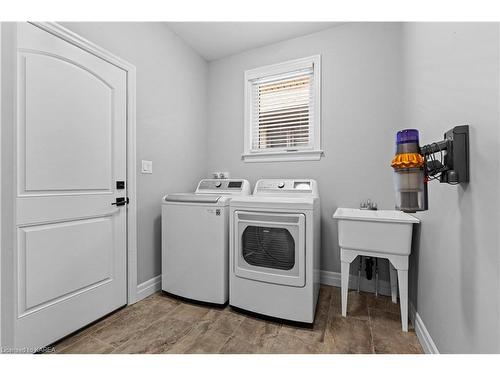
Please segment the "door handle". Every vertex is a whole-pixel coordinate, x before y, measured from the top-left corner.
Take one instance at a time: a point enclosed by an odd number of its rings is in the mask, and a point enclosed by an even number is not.
[[[119,206],[123,206],[129,203],[129,198],[127,197],[117,197],[114,203],[111,203],[111,205],[116,205],[117,207]]]

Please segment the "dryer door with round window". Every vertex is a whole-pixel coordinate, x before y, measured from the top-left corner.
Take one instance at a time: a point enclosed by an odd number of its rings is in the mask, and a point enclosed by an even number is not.
[[[305,215],[300,213],[292,214],[245,211],[236,211],[233,217],[236,235],[234,239],[234,271],[236,276],[266,282],[301,287],[305,285]]]

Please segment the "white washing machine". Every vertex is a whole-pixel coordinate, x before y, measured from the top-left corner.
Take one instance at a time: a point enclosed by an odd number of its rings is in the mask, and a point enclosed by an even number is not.
[[[229,202],[232,197],[247,195],[251,193],[249,181],[241,179],[205,179],[200,181],[195,193],[168,194],[163,198],[162,211],[162,290],[183,297],[198,301],[216,304],[225,304],[228,300],[229,213]]]
[[[320,283],[320,203],[316,181],[311,179],[264,179],[257,182],[252,196],[234,198],[230,203],[230,288],[229,305],[264,315],[300,322],[312,323],[314,319]]]

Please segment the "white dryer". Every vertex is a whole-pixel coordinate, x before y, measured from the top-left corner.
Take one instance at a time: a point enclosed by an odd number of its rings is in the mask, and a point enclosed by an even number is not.
[[[252,196],[236,197],[230,202],[230,305],[239,308],[265,315],[299,322],[312,323],[314,319],[320,283],[320,203],[316,181],[311,179],[264,179],[257,182]]]
[[[163,198],[162,211],[162,290],[183,297],[198,301],[216,304],[225,304],[228,300],[229,213],[229,202],[232,197],[238,196],[249,195],[251,191],[249,181],[241,179],[205,179],[200,181],[195,193],[168,194]]]

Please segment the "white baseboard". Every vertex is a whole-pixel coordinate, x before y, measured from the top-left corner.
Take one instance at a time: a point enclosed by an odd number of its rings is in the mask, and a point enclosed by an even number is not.
[[[335,272],[322,270],[320,273],[320,281],[322,284],[339,287],[341,286],[341,276],[339,272]],[[374,293],[375,291],[375,282],[374,277],[372,280],[368,280],[362,276],[360,283],[360,290],[362,291]],[[391,289],[390,282],[383,280],[379,280],[378,285],[378,293],[382,295],[391,296]],[[349,289],[357,289],[357,276],[353,275],[350,275],[349,282]]]
[[[160,290],[161,288],[161,275],[152,278],[138,285],[137,286],[136,299],[135,301],[137,302],[143,299]]]
[[[427,354],[440,354],[438,349],[433,340],[430,334],[426,328],[422,319],[416,310],[413,304],[411,302],[409,305],[409,315],[412,322],[415,328],[415,332],[418,338],[423,350]]]

